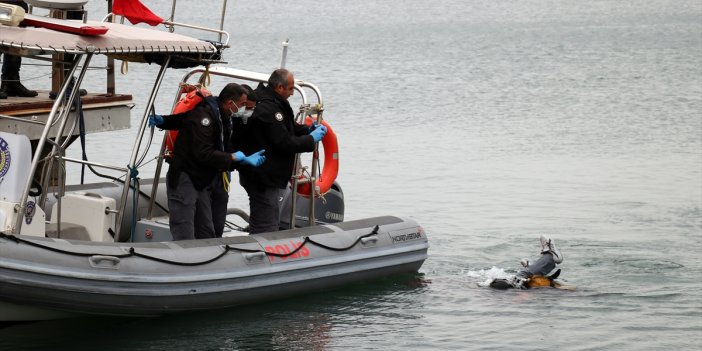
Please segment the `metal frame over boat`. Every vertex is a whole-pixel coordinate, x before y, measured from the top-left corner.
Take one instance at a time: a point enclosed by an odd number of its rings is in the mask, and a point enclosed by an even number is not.
[[[428,241],[422,228],[413,220],[390,216],[323,224],[315,219],[316,196],[309,196],[308,226],[298,228],[296,206],[297,175],[292,176],[292,208],[289,223],[292,229],[254,235],[240,235],[214,239],[181,241],[159,240],[169,238],[164,183],[160,176],[160,164],[153,180],[138,180],[135,174],[148,151],[141,146],[147,130],[147,121],[167,68],[207,66],[193,69],[183,78],[183,82],[200,73],[231,79],[263,82],[268,78],[263,74],[210,65],[219,61],[222,46],[169,32],[129,26],[116,23],[65,20],[67,25],[105,26],[108,31],[98,35],[78,35],[45,28],[1,26],[0,47],[1,52],[37,57],[74,54],[68,78],[64,80],[45,120],[13,114],[0,114],[0,120],[42,126],[33,148],[26,133],[0,131],[0,309],[0,321],[36,320],[87,314],[146,316],[187,311],[222,308],[283,297],[395,274],[416,272],[427,257]],[[73,137],[79,121],[75,100],[94,54],[134,62],[155,62],[160,66],[138,127],[137,134],[127,167],[65,157],[65,151]],[[70,162],[124,172],[125,181],[76,185],[66,185],[65,162]],[[303,100],[298,117],[303,118],[312,113],[323,113],[321,91],[313,84],[299,79],[295,84]],[[312,90],[318,102],[309,104],[305,89]],[[314,182],[317,165],[313,163],[312,178],[303,181]],[[147,235],[135,237],[137,231]],[[160,235],[147,234],[161,230]]]

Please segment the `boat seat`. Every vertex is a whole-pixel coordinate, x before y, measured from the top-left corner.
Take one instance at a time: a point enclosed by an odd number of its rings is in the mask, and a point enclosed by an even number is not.
[[[97,242],[113,242],[114,240],[111,234],[111,227],[114,223],[114,211],[109,210],[116,208],[116,200],[96,193],[88,192],[74,192],[66,193],[61,199],[61,205],[62,207],[60,221],[63,223],[78,223],[88,232],[88,237],[86,240]],[[59,222],[58,211],[59,202],[57,201],[52,207],[50,223],[54,223]],[[63,226],[61,238],[65,238],[63,235]]]
[[[90,241],[91,239],[86,228],[79,224],[64,222],[62,222],[60,235],[59,236],[57,225],[56,223],[47,223],[46,228],[46,237],[51,238],[56,238],[74,240],[83,240]]]

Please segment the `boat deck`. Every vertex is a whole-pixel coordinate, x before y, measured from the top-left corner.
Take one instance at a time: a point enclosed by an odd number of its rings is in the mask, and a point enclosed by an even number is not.
[[[49,98],[49,91],[38,91],[39,95],[35,97],[10,97],[6,99],[0,99],[0,130],[7,132],[27,135],[32,141],[40,138],[44,125],[51,111],[55,100]],[[132,95],[122,94],[108,95],[104,93],[89,93],[81,98],[87,133],[92,133],[128,129],[130,125],[130,110],[133,105]],[[4,119],[3,115],[10,117]]]
[[[43,113],[50,112],[54,102],[54,99],[49,98],[49,91],[38,91],[39,95],[36,97],[9,97],[6,99],[0,99],[0,114],[15,116],[20,116],[30,114]],[[89,93],[81,98],[85,108],[118,104],[123,104],[128,101],[130,104],[133,96],[125,94],[116,94],[112,95],[92,93]]]

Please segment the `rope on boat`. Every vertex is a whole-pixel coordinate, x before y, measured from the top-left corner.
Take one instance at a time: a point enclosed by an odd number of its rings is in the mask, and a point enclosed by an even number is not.
[[[82,161],[88,161],[86,149],[86,130],[84,113],[82,105],[82,99],[80,96],[80,90],[78,90],[78,96],[74,100],[75,108],[79,115],[79,137],[81,146],[82,154]],[[81,164],[81,172],[80,185],[84,184],[86,163]]]
[[[20,238],[11,234],[0,233],[0,237],[14,242],[18,244],[23,243],[31,246],[48,250],[54,252],[83,257],[88,257],[100,255],[118,258],[137,257],[168,264],[183,266],[195,266],[208,264],[218,260],[227,254],[228,252],[233,251],[248,253],[256,253],[261,252],[271,256],[283,258],[294,255],[308,243],[332,251],[345,251],[354,247],[364,238],[378,234],[379,228],[377,224],[370,233],[360,236],[349,246],[342,248],[336,248],[317,242],[306,236],[301,244],[296,249],[284,254],[257,249],[247,249],[230,246],[229,244],[223,246],[223,252],[212,258],[206,260],[195,262],[182,262],[169,260],[137,252],[134,247],[129,247],[128,253],[116,255],[106,255],[98,253],[87,253],[75,252],[56,248]]]
[[[205,88],[211,84],[210,68],[210,64],[206,64],[208,65],[205,65],[205,71],[204,71],[199,79],[199,84],[204,88]]]
[[[135,227],[136,227],[137,217],[138,194],[139,190],[139,180],[138,175],[139,173],[136,165],[133,169],[130,165],[126,165],[130,172],[130,176],[128,181],[129,187],[131,187],[133,191],[132,200],[132,207],[133,205],[132,214],[132,224],[131,229],[130,238],[133,242]],[[132,188],[132,181],[135,184]]]

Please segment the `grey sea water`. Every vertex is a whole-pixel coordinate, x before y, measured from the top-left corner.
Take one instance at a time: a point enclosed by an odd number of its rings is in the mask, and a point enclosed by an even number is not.
[[[401,277],[242,308],[147,319],[93,318],[15,325],[0,330],[0,349],[195,350],[421,350],[677,350],[702,348],[702,3],[695,0],[609,0],[587,1],[559,0],[319,1],[230,1],[226,28],[232,35],[232,47],[224,55],[230,66],[267,73],[279,64],[282,40],[289,38],[291,43],[287,65],[300,78],[318,84],[324,95],[326,116],[341,140],[341,169],[338,179],[345,193],[347,220],[387,214],[412,217],[425,227],[431,244],[430,255],[417,277]],[[536,257],[541,233],[553,237],[563,253],[562,280],[577,290],[495,291],[481,286],[487,279],[517,271],[520,257]],[[128,75],[118,78],[118,91],[135,94],[133,126],[140,117],[157,67],[132,64]],[[128,160],[134,131],[90,135],[88,156]],[[179,1],[176,20],[200,23],[218,23],[220,2]],[[157,113],[168,113],[177,82],[186,71],[171,71],[158,100]],[[170,2],[145,1],[159,14],[170,14]],[[243,190],[233,189],[231,205],[247,208]],[[103,2],[90,2],[91,17],[104,14]],[[24,77],[42,76],[38,69],[24,69]],[[87,88],[102,89],[103,82],[94,78]]]

